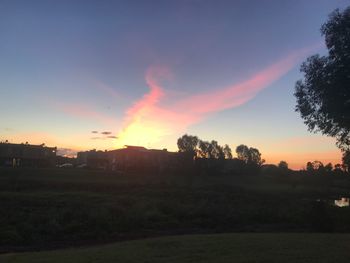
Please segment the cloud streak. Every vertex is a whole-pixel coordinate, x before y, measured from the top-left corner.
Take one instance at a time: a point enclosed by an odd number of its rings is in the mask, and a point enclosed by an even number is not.
[[[118,135],[121,144],[141,144],[146,145],[159,141],[161,137],[185,130],[190,125],[197,123],[206,118],[210,114],[224,110],[241,106],[253,98],[262,90],[269,86],[289,71],[302,59],[311,52],[320,47],[318,43],[317,45],[295,51],[278,61],[256,73],[244,81],[225,87],[202,93],[184,96],[176,101],[171,101],[172,98],[166,93],[161,84],[165,80],[171,79],[171,74],[169,70],[163,67],[152,67],[147,71],[145,76],[146,82],[150,90],[145,95],[126,111],[123,128]]]

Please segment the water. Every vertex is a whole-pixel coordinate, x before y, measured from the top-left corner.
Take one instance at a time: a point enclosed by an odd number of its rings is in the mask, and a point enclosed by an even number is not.
[[[350,198],[346,197],[343,197],[337,200],[334,200],[334,205],[338,207],[348,207],[350,203]]]

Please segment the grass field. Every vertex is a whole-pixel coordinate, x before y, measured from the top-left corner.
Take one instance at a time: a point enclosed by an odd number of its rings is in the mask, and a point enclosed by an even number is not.
[[[183,174],[171,175],[131,174],[115,174],[102,171],[71,169],[0,169],[0,252],[26,251],[31,250],[60,248],[83,245],[92,245],[140,238],[182,234],[203,234],[234,232],[350,232],[350,209],[333,207],[329,199],[350,194],[349,178],[311,177],[290,176],[286,177],[254,176],[191,176]]]
[[[168,263],[177,262],[186,263],[193,262],[212,262],[216,263],[231,262],[239,263],[258,262],[270,262],[327,263],[348,263],[350,256],[350,235],[340,234],[247,234],[229,234],[207,235],[179,236],[158,238],[123,242],[107,245],[77,249],[70,249],[42,252],[21,253],[0,255],[0,263],[42,263],[46,262],[57,263],[111,263],[117,262],[134,263],[147,262],[151,263],[164,262]]]

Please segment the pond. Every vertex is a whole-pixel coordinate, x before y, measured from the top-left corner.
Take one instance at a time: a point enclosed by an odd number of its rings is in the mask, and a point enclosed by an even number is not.
[[[348,197],[342,197],[342,198],[335,200],[334,201],[334,205],[338,207],[348,207],[350,202],[350,198]]]

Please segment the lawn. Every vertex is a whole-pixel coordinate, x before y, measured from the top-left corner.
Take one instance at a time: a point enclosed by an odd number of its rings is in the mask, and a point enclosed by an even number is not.
[[[112,244],[92,247],[39,252],[16,253],[0,255],[0,262],[7,263],[42,263],[46,262],[55,263],[110,263],[114,262],[133,263],[148,262],[152,263],[163,262],[169,263],[176,262],[186,263],[193,262],[213,262],[217,263],[230,262],[240,263],[257,262],[274,262],[323,263],[327,262],[348,263],[350,256],[350,234],[286,234],[246,233],[244,234],[226,234],[204,235],[177,236],[122,242]]]
[[[349,193],[349,178],[305,177],[292,176],[288,177],[254,176],[191,176],[184,174],[119,174],[102,171],[71,169],[0,169],[0,206],[2,210],[0,214],[0,253],[8,252],[51,249],[79,246],[102,244],[139,238],[186,234],[206,234],[240,232],[333,232],[339,233],[350,232],[350,209],[333,207],[331,199]]]

